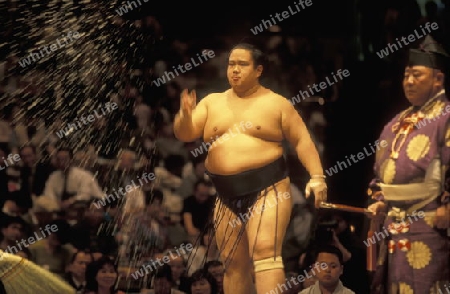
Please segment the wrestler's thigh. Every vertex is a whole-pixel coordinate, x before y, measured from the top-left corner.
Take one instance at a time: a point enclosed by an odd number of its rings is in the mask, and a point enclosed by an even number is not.
[[[245,224],[241,222],[240,218],[225,205],[218,198],[214,210],[214,223],[216,242],[220,255],[222,261],[235,259],[238,260],[249,259],[248,250],[248,241],[245,229]]]
[[[247,233],[250,253],[254,260],[264,259],[265,258],[281,255],[281,249],[286,230],[290,220],[290,216],[292,208],[292,198],[290,192],[290,181],[288,177],[275,184],[275,189],[269,186],[267,195],[262,194],[258,199],[254,206],[252,216],[249,220],[247,228]]]

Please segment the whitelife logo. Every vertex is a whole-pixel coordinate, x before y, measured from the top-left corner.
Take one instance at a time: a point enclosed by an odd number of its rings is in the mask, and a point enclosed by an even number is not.
[[[155,270],[160,266],[167,264],[173,259],[180,256],[186,255],[194,249],[193,245],[189,243],[185,246],[184,243],[179,246],[180,248],[175,247],[174,249],[169,251],[170,257],[169,255],[165,255],[162,259],[158,258],[155,260],[150,261],[143,265],[140,269],[135,272],[131,274],[134,279],[142,278],[143,277],[147,274]],[[174,250],[176,254],[172,254],[173,252]]]
[[[442,116],[445,116],[449,114],[450,112],[450,105],[448,105],[444,108],[442,108],[441,112],[435,115],[432,119],[428,118],[423,119],[417,122],[415,125],[416,128],[419,129],[426,126],[428,124],[432,122],[434,122]]]
[[[127,1],[127,4],[122,6],[118,9],[116,9],[116,13],[120,16],[121,16],[127,13],[135,8],[137,8],[142,5],[141,0],[137,0],[135,1]],[[150,0],[142,0],[145,4],[146,3]],[[134,8],[133,9],[132,3],[134,6]],[[135,2],[137,1],[138,3]]]
[[[197,58],[200,63],[196,63],[196,61],[193,56],[191,59],[191,63],[187,62],[187,63],[183,65],[178,65],[175,69],[175,66],[172,67],[174,72],[170,71],[169,72],[165,71],[163,76],[160,77],[155,80],[153,80],[151,84],[155,84],[158,88],[161,84],[164,84],[177,76],[177,77],[181,74],[176,70],[178,69],[181,73],[185,73],[190,70],[215,57],[215,54],[213,50],[204,50],[201,55],[197,52]]]
[[[374,144],[376,146],[373,146],[370,142],[369,145],[372,152],[372,153],[369,152],[366,148],[366,147],[363,148],[364,152],[359,152],[356,156],[352,154],[351,153],[350,158],[347,156],[345,156],[347,162],[348,163],[346,164],[344,160],[343,162],[337,161],[337,164],[336,164],[325,171],[326,172],[328,176],[332,176],[333,174],[337,174],[341,169],[341,171],[346,168],[347,168],[347,165],[351,167],[352,163],[356,163],[360,160],[362,160],[367,157],[373,155],[378,150],[380,150],[380,148],[386,148],[388,144],[386,140],[382,140],[381,143],[378,139]]]
[[[61,39],[64,41],[61,44],[60,39],[60,38],[56,39],[57,44],[54,43],[49,46],[44,46],[40,48],[39,47],[39,51],[40,55],[37,53],[30,52],[29,56],[19,61],[20,67],[24,68],[28,65],[32,65],[32,61],[35,62],[39,60],[41,59],[39,58],[44,58],[44,55],[43,50],[44,50],[47,56],[58,49],[60,49],[71,43],[80,38],[80,34],[79,33],[75,31],[76,32],[68,32],[66,36],[62,35]],[[69,43],[66,38],[66,37],[71,41]],[[50,51],[49,52],[48,47],[50,47]]]
[[[294,2],[294,10],[291,6],[287,6],[289,11],[284,11],[281,13],[275,13],[275,18],[280,22],[290,17],[291,16],[296,14],[303,10],[307,7],[310,7],[312,4],[312,0],[308,0],[304,1],[302,0],[297,1],[299,2]],[[264,28],[267,29],[277,24],[277,21],[275,20],[273,15],[270,15],[270,20],[262,20],[261,24],[258,25],[251,29],[250,29],[253,34],[256,35],[264,31]]]
[[[157,178],[156,177],[154,173],[148,173],[144,172],[141,177],[138,176],[137,178],[139,182],[139,186],[133,181],[135,180],[131,180],[131,184],[125,186],[125,193],[123,187],[119,188],[117,192],[115,188],[113,188],[114,194],[105,195],[102,199],[100,199],[96,202],[93,203],[96,208],[98,209],[105,206],[108,202],[108,204],[120,199],[121,198],[131,191],[143,186],[144,184],[142,180],[144,180],[144,181],[146,185],[149,181],[153,181]]]
[[[407,219],[405,223],[405,217],[401,222],[397,223],[392,223],[392,229],[396,230],[397,231],[409,226],[409,224],[410,226],[413,222],[418,220],[418,216],[421,219],[425,217],[425,213],[423,211],[419,211],[419,212],[414,211],[411,215],[408,216],[408,221]],[[368,238],[367,240],[362,242],[367,246],[365,247],[369,247],[372,245],[376,244],[377,241],[380,241],[388,237],[389,237],[389,233],[387,229],[383,226],[383,230],[380,232],[375,232],[372,238]],[[414,220],[410,217],[413,216]]]
[[[313,269],[313,265],[309,265],[309,270],[305,269],[304,272],[305,276],[301,274],[296,277],[292,277],[289,279],[286,278],[286,283],[281,284],[277,284],[277,288],[269,291],[271,292],[267,292],[264,294],[275,294],[292,291],[290,290],[293,288],[297,288],[294,286],[297,286],[304,282],[306,279],[310,279],[312,278],[323,270],[327,270],[328,266],[327,264],[322,262],[323,263],[316,262]],[[308,273],[309,271],[311,274],[310,276]]]
[[[58,227],[54,224],[50,226],[51,225],[47,224],[44,229],[40,228],[41,238],[35,231],[34,234],[35,238],[31,236],[26,240],[27,239],[21,239],[21,241],[16,240],[17,246],[17,248],[16,245],[8,246],[6,250],[3,251],[10,254],[17,254],[19,250],[20,251],[28,247],[32,244],[49,236],[49,235],[58,231]],[[22,249],[22,245],[23,245],[23,249]],[[1,261],[2,257],[0,257]],[[18,246],[19,249],[17,249]]]
[[[0,170],[3,170],[11,165],[14,165],[14,163],[20,161],[21,159],[19,154],[9,154],[6,160],[4,157],[2,157],[4,165],[4,167],[0,162]],[[9,162],[11,164],[8,164],[8,160]]]
[[[235,123],[234,126],[235,131],[236,130],[237,134],[236,134],[232,132],[232,128],[229,128],[228,131],[219,137],[218,134],[215,138],[211,137],[211,141],[209,142],[203,142],[201,146],[191,151],[191,154],[195,157],[199,156],[201,154],[205,151],[206,154],[210,148],[216,146],[216,144],[221,144],[238,135],[246,131],[246,129],[252,128],[252,123],[248,121],[247,122],[241,121],[239,126],[238,127]]]
[[[421,30],[423,34],[424,35],[420,35],[417,31],[418,30],[414,30],[414,34],[410,34],[407,38],[403,36],[401,39],[401,41],[397,38],[396,37],[397,44],[388,44],[388,46],[376,53],[379,57],[380,58],[386,57],[391,53],[393,53],[403,47],[401,42],[406,46],[415,41],[425,36],[430,33],[431,33],[431,29],[436,30],[438,29],[438,24],[435,22],[431,23],[431,25],[428,21],[425,25],[425,30],[422,25],[420,25]],[[426,28],[427,32],[425,31]],[[408,39],[408,41],[405,40]]]
[[[328,76],[324,79],[327,81],[323,81],[318,84],[313,84],[312,86],[308,85],[308,90],[303,91],[301,89],[298,94],[290,99],[291,104],[294,105],[320,92],[321,90],[325,90],[328,86],[331,86],[343,79],[350,76],[350,74],[349,70],[345,69],[344,70],[340,69],[339,69],[335,75],[334,72],[331,73],[333,82],[330,80]],[[300,94],[302,98],[301,100],[300,98]],[[339,77],[339,81],[338,79],[337,77]],[[309,93],[311,93],[311,96],[310,95]]]
[[[247,213],[240,213],[238,217],[234,219],[229,221],[229,225],[233,228],[234,228],[239,225],[239,226],[243,224],[242,223],[246,224],[250,218],[252,218],[255,212],[257,213],[255,214],[261,214],[265,209],[270,208],[268,209],[275,207],[279,202],[283,202],[284,199],[289,199],[290,197],[290,193],[286,192],[283,193],[279,192],[276,197],[277,199],[272,202],[271,203],[270,199],[265,200],[263,204],[259,206],[255,205],[249,208]]]
[[[113,110],[118,109],[118,106],[116,102],[108,103],[110,102],[106,103],[104,108],[101,108],[101,110],[102,114],[99,114],[95,109],[93,114],[89,114],[85,118],[83,114],[80,118],[79,122],[77,117],[72,123],[68,123],[65,128],[60,130],[61,131],[56,132],[57,136],[61,139],[65,136],[67,136],[72,133],[81,129],[82,129],[83,125],[86,125],[87,125],[94,122],[95,120],[100,118],[104,115],[111,113]],[[82,126],[81,121],[83,124]]]

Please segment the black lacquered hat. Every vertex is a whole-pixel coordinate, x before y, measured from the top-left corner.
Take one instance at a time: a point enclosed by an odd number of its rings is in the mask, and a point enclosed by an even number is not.
[[[419,65],[443,71],[447,68],[449,63],[450,57],[441,45],[434,40],[430,35],[427,35],[422,43],[420,44],[419,49],[410,49],[409,52],[408,66],[414,66]]]

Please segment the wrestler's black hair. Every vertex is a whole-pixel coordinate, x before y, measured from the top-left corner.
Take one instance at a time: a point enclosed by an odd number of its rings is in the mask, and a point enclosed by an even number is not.
[[[317,261],[317,259],[320,253],[327,253],[336,255],[338,258],[341,266],[344,262],[343,259],[343,255],[341,251],[336,247],[332,245],[324,245],[315,250],[315,261]]]
[[[262,65],[264,70],[265,69],[267,68],[268,62],[267,58],[265,54],[260,48],[255,45],[248,43],[243,42],[235,45],[230,51],[228,55],[228,60],[232,51],[236,49],[242,49],[250,51],[254,63],[254,67],[255,69],[258,65]]]

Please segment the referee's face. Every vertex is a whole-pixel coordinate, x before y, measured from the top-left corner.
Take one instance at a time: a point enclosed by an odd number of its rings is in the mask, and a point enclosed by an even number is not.
[[[409,102],[414,106],[421,106],[425,104],[425,103],[442,89],[444,80],[444,76],[442,72],[423,66],[413,66],[411,67],[406,67],[403,82],[403,87],[405,95]]]

